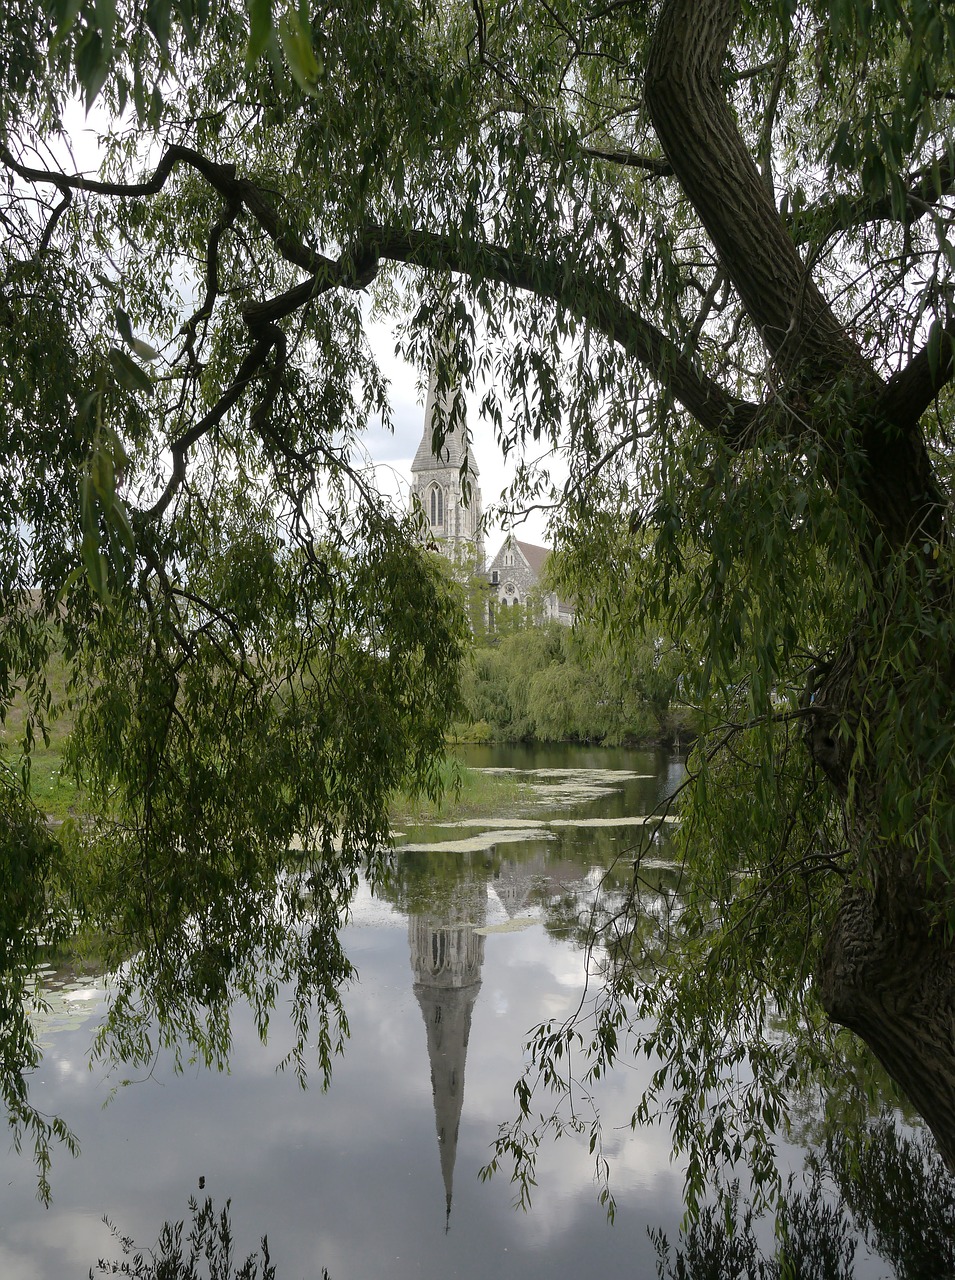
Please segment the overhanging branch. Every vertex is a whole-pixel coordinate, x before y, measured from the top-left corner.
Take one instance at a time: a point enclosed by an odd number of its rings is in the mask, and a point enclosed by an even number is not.
[[[911,429],[945,386],[949,384],[955,374],[955,317],[950,317],[939,333],[926,344],[905,367],[888,380],[882,400],[882,412],[888,420],[903,429]]]
[[[580,149],[584,156],[627,167],[636,168],[657,177],[666,177],[674,175],[672,166],[665,158],[650,156],[625,149],[605,149],[597,147],[585,146]]]
[[[381,258],[433,270],[449,270],[508,285],[552,301],[617,343],[667,389],[704,427],[738,448],[750,442],[758,406],[735,396],[695,367],[672,340],[643,318],[604,283],[584,273],[571,270],[566,260],[554,260],[497,246],[470,242],[465,244],[446,235],[424,231],[378,227],[367,230],[361,242]]]
[[[880,222],[898,222],[909,226],[935,208],[943,198],[955,192],[955,164],[948,149],[940,153],[927,165],[913,172],[906,181],[904,202],[899,204],[889,195],[876,198],[844,196],[801,211],[797,223],[791,231],[795,244],[822,243],[836,233]]]
[[[122,198],[140,198],[158,194],[175,168],[180,165],[191,167],[230,202],[245,206],[285,260],[311,273],[336,265],[333,261],[292,234],[274,207],[254,181],[237,176],[236,165],[215,163],[193,149],[177,144],[169,144],[150,177],[138,183],[108,182],[53,170],[39,169],[21,164],[5,146],[0,146],[0,162],[24,180],[34,184],[52,185],[64,193],[75,191]]]
[[[333,287],[363,288],[375,275],[379,258],[433,270],[451,270],[525,290],[553,302],[617,343],[706,428],[737,448],[750,443],[757,407],[735,396],[694,366],[687,354],[604,283],[560,260],[473,242],[464,243],[443,233],[369,226],[339,258],[331,259],[292,234],[255,181],[239,176],[235,165],[215,163],[193,149],[176,144],[168,146],[152,174],[139,183],[110,182],[22,165],[6,147],[0,147],[0,161],[25,181],[51,185],[66,194],[75,191],[117,198],[142,198],[159,193],[177,165],[190,166],[224,197],[227,206],[213,230],[221,231],[244,205],[284,260],[309,272],[308,278],[274,298],[245,305],[242,315],[255,341],[220,402],[173,445],[174,472],[166,491],[149,513],[152,517],[164,511],[182,478],[186,451],[234,405],[275,344],[273,325]],[[215,243],[210,242],[206,304],[214,294]]]

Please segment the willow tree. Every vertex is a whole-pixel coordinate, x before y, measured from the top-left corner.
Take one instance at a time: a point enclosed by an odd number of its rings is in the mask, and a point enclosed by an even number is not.
[[[346,736],[356,717],[407,727],[381,734],[373,750],[417,753],[420,707],[447,701],[441,661],[422,625],[424,570],[397,557],[377,576],[388,607],[380,632],[343,556],[343,512],[380,510],[356,478],[357,509],[345,487],[349,444],[370,411],[387,400],[362,336],[363,293],[400,322],[400,342],[421,365],[481,390],[483,425],[507,450],[548,438],[566,452],[557,531],[570,584],[618,644],[639,629],[686,640],[699,656],[696,694],[711,725],[725,725],[700,753],[695,794],[686,809],[688,878],[681,920],[688,961],[656,975],[620,946],[594,1045],[599,1068],[636,998],[660,1019],[654,1040],[685,1107],[676,1111],[677,1141],[703,1135],[713,1158],[736,1140],[718,1137],[692,1099],[732,1084],[745,1059],[771,1121],[782,1081],[806,1074],[838,1050],[828,1024],[858,1034],[928,1121],[943,1152],[955,1164],[955,667],[948,432],[954,322],[950,317],[955,19],[946,4],[362,0],[282,9],[269,2],[50,0],[49,16],[6,13],[3,201],[8,650],[31,675],[33,615],[15,606],[29,584],[68,633],[67,653],[88,676],[82,744],[99,794],[117,786],[124,823],[104,829],[103,895],[132,882],[146,912],[157,876],[172,893],[186,864],[222,836],[245,870],[259,866],[260,833],[284,834],[303,818],[352,816],[336,792],[281,791],[282,833],[274,833],[246,755],[260,715],[272,724],[286,677],[269,690],[265,674],[273,659],[321,632],[323,663],[334,663],[344,640],[369,694],[320,703]],[[74,89],[115,122],[104,139],[102,172],[76,173],[44,147],[65,96]],[[316,745],[313,776],[350,789],[363,741],[331,767]],[[188,910],[216,898],[210,877],[189,872]],[[794,1031],[785,1042],[764,1035],[768,1008]],[[374,629],[390,674],[363,657]],[[197,709],[210,682],[219,701],[204,717]],[[561,1032],[540,1036],[551,1063]],[[233,733],[233,715],[250,715],[248,732]]]

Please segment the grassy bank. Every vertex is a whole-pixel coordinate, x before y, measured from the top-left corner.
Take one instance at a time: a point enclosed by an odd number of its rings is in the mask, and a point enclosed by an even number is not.
[[[450,821],[512,810],[525,800],[526,785],[510,774],[498,774],[469,769],[448,756],[441,767],[442,794],[434,800],[425,796],[395,795],[391,805],[391,818],[394,823],[424,823],[437,820]],[[65,770],[65,744],[68,728],[62,720],[53,727],[48,746],[42,742],[35,745],[31,757],[29,784],[30,794],[37,808],[56,822],[83,811],[83,792]],[[12,724],[9,716],[2,735],[2,757],[11,768],[19,769],[22,765],[21,742],[23,729],[22,716],[19,724]]]
[[[30,754],[29,782],[30,794],[38,809],[55,819],[62,820],[82,807],[82,793],[65,770],[65,750],[73,725],[72,716],[66,710],[48,721],[46,728],[47,738],[37,737]],[[23,743],[27,727],[28,711],[26,699],[20,693],[13,698],[0,729],[0,754],[7,765],[19,772],[24,766]],[[66,666],[54,659],[46,676],[56,705],[63,706],[66,700]]]
[[[526,801],[527,786],[510,773],[492,773],[467,768],[452,758],[446,758],[442,768],[443,793],[437,800],[421,797],[396,796],[391,805],[391,816],[394,823],[423,823],[437,821],[453,821],[468,817],[480,817],[515,810]]]

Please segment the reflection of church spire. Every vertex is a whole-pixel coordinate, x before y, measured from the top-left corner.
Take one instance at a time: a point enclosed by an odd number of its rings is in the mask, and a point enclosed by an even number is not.
[[[415,993],[425,1019],[437,1132],[446,1203],[446,1230],[450,1219],[454,1165],[463,1102],[465,1066],[473,1009],[481,984],[481,971],[484,955],[484,937],[474,930],[485,922],[487,892],[483,882],[463,884],[445,912],[409,916],[409,936]]]

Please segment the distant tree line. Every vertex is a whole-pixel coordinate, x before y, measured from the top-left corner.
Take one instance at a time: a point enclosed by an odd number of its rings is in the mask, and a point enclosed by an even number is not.
[[[460,737],[486,741],[577,741],[615,745],[631,741],[671,741],[693,735],[693,712],[678,701],[684,657],[676,647],[661,639],[630,647],[625,653],[609,651],[595,628],[579,627],[572,630],[555,622],[535,626],[520,607],[506,611],[506,617],[495,622],[496,630],[476,635],[472,651],[465,661],[462,687],[464,719],[457,727]]]

